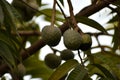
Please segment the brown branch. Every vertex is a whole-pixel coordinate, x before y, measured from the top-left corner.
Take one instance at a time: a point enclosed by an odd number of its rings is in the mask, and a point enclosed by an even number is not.
[[[77,22],[74,15],[73,11],[73,7],[71,1],[72,0],[67,0],[69,7],[70,18],[71,18],[74,30],[79,31],[81,35],[82,34],[83,34],[82,30],[78,27]]]
[[[17,35],[24,36],[40,36],[41,34],[41,32],[39,31],[17,31],[17,33],[13,32],[11,32],[11,34],[17,36]]]
[[[56,0],[54,0],[53,3],[53,7],[52,14],[51,23],[51,27],[54,27],[56,14]]]
[[[100,0],[98,4],[96,4],[90,5],[84,8],[76,14],[76,17],[82,16],[86,16],[87,17],[99,11],[105,7],[109,6],[109,4],[114,2],[118,0],[112,0],[104,1],[106,0],[101,0],[101,2]]]
[[[90,48],[92,49],[99,48],[103,47],[101,48],[107,48],[111,50],[112,50],[112,47],[111,47],[107,45],[101,45],[99,46],[100,45],[92,47]]]
[[[21,50],[21,55],[23,60],[25,60],[26,59],[37,51],[46,45],[46,43],[41,39],[39,40],[32,45],[30,45],[32,46],[27,49],[22,51]]]
[[[106,34],[102,32],[94,33],[88,32],[86,33],[92,36],[98,36],[102,35],[111,36],[112,38],[113,34],[108,34],[110,33]]]
[[[109,6],[110,3],[107,2],[103,0],[102,0],[97,4],[90,5],[84,8],[75,15],[75,17],[85,16],[88,17],[95,13],[99,11],[105,7]],[[69,27],[67,22],[64,22],[64,24],[60,26],[60,28],[63,34],[64,32],[65,31],[69,28]],[[107,0],[111,2],[111,3],[117,1],[115,0]]]
[[[39,40],[32,45],[30,45],[32,46],[27,49],[22,51],[21,50],[21,55],[23,60],[27,59],[27,58],[33,54],[41,48],[45,46],[47,44],[41,39]],[[6,74],[9,70],[9,66],[8,68],[7,64],[2,64],[4,65],[0,65],[0,76],[4,75],[5,72]]]
[[[103,0],[102,0],[97,4],[91,5],[87,7],[82,10],[77,14],[76,13],[76,17],[85,16],[87,17],[97,12],[110,4],[110,3],[108,3]],[[23,59],[27,59],[29,56],[33,54],[41,48],[45,46],[46,44],[41,38],[40,40],[36,42],[25,51],[22,51],[21,54]],[[8,72],[8,66],[5,64],[4,64],[0,66],[0,75],[1,77],[4,73]],[[63,25],[60,26],[60,28],[62,32],[62,33],[69,28],[68,23],[66,22],[64,22]],[[107,0],[110,1],[112,3],[113,2],[117,0]],[[27,54],[28,52],[29,54],[30,55]]]

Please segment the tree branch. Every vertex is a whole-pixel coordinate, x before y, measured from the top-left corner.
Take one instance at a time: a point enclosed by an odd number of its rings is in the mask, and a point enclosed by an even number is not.
[[[88,6],[84,8],[76,14],[76,17],[85,16],[87,17],[90,16],[95,13],[99,11],[105,7],[109,6],[109,4],[114,2],[118,0],[106,0],[108,1],[104,0],[100,0],[102,1],[99,1],[99,3],[91,5]]]
[[[41,32],[39,31],[32,30],[34,31],[17,31],[18,34],[14,33],[16,32],[11,32],[12,35],[17,36],[19,34],[21,36],[40,36],[41,34]]]
[[[76,15],[75,17],[86,16],[87,17],[97,12],[107,6],[111,3],[117,0],[110,0],[104,1],[106,0],[102,0],[97,4],[95,4],[88,6],[82,10],[77,14]],[[23,60],[28,58],[29,56],[33,54],[41,48],[45,46],[46,44],[41,38],[40,40],[36,42],[27,49],[21,52],[21,57],[22,55]],[[8,68],[9,69],[7,65],[5,64],[4,64],[0,66],[0,75],[1,77],[4,73],[8,72]],[[69,27],[67,22],[64,22],[63,25],[60,26],[60,28],[62,32],[62,33],[68,29]]]

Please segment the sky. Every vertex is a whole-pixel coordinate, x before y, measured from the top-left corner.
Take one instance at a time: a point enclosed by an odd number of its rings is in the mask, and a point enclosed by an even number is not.
[[[90,18],[98,22],[102,25],[104,26],[107,24],[105,24],[108,20],[108,16],[109,18],[109,19],[113,17],[111,16],[113,15],[109,16],[108,15],[110,11],[110,10],[106,8],[89,17]],[[74,10],[74,14],[78,13],[81,9],[90,4],[90,0],[72,0],[72,2]],[[46,46],[41,49],[41,52],[40,59],[44,60],[45,55],[52,52],[50,48],[48,48],[50,47],[46,45]],[[87,32],[91,31],[93,32],[97,32],[97,30],[90,27],[86,25],[80,23],[78,24],[83,31],[83,32]],[[42,30],[42,29],[45,25],[49,25],[50,23],[44,21],[42,17],[39,17],[38,19],[37,17],[36,24],[37,22],[40,26],[40,30]],[[107,45],[110,45],[111,43],[112,38],[111,37],[107,37],[107,39],[105,42],[106,36],[103,36],[99,38],[101,39],[100,42]],[[61,50],[65,49],[65,46],[63,44],[63,40],[62,38],[58,46],[54,47],[55,48]],[[69,9],[66,1],[68,0],[64,0],[65,2],[65,7],[63,9],[67,16],[68,14],[69,16]],[[46,3],[51,4],[47,7],[52,7],[53,1],[54,0],[42,0],[43,3]],[[95,42],[91,45],[93,46],[97,45],[96,39],[94,37],[91,39]],[[25,77],[25,80],[29,80],[30,76],[26,76],[28,77]],[[92,51],[94,52],[99,51],[99,49],[95,49],[95,50]],[[41,80],[39,79],[30,79],[33,80]],[[77,59],[78,59],[78,56],[74,57]],[[13,0],[7,0],[10,2]],[[29,44],[28,42],[28,46],[30,46]],[[58,10],[58,7],[57,8]]]

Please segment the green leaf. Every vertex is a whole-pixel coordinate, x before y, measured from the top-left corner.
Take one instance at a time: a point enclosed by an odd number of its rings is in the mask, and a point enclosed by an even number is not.
[[[115,27],[114,29],[114,33],[112,43],[114,43],[113,47],[113,51],[116,51],[120,46],[119,35],[120,37],[119,32],[120,34],[119,27]]]
[[[91,50],[88,50],[83,52],[87,55],[87,57],[85,61],[89,60],[91,62],[89,63],[94,63],[94,58],[91,52]]]
[[[48,9],[44,9],[39,11],[39,15],[42,15],[43,14],[49,17],[51,17],[52,13],[52,9],[50,8],[46,8]],[[61,15],[61,12],[57,10],[56,11],[56,15]]]
[[[17,39],[12,35],[8,34],[7,31],[0,30],[0,41],[5,43],[10,49],[12,53],[12,55],[18,59],[20,58],[20,55],[18,51],[20,45],[21,45],[18,39]]]
[[[104,67],[99,64],[91,64],[93,65],[102,71],[107,78],[109,78],[109,80],[116,80],[113,75],[112,75],[110,71],[109,71]]]
[[[95,74],[99,77],[97,78],[101,78],[98,80],[113,80],[109,78],[102,75],[98,73]],[[117,78],[116,80],[118,80]]]
[[[87,77],[88,77],[88,71],[81,65],[80,65],[76,66],[76,67],[69,75],[67,79],[68,80],[82,80]],[[87,80],[88,80],[88,79],[87,78]]]
[[[118,21],[118,15],[116,15],[112,17],[113,18],[109,20],[108,23],[112,23]]]
[[[4,17],[3,11],[1,6],[1,4],[0,7],[0,27],[2,23],[3,25]]]
[[[48,21],[51,21],[52,11],[52,9],[48,8],[46,9],[40,10],[38,15],[40,15],[44,14],[45,15],[44,18],[45,19]],[[63,16],[60,11],[56,10],[56,20],[63,22],[64,20]]]
[[[78,17],[80,18],[76,17],[76,20],[81,23],[85,24],[92,27],[93,28],[94,28],[102,32],[107,33],[107,32],[102,25],[101,25],[97,22],[87,17]]]
[[[62,5],[64,6],[64,1],[63,0],[59,0]]]
[[[56,26],[60,26],[59,20],[61,23],[62,21],[63,23],[64,19],[60,17],[61,18],[57,17],[55,23]],[[44,16],[45,21],[51,22],[51,18],[50,18],[46,16],[45,18]]]
[[[15,9],[5,0],[0,0],[0,4],[2,8],[3,12],[5,16],[4,17],[4,24],[6,28],[8,31],[9,32],[10,32],[12,27],[13,31],[16,31],[17,23],[18,25],[20,17],[18,17],[19,15]],[[19,19],[18,20],[18,18],[19,18]]]
[[[79,65],[78,61],[76,60],[70,59],[72,60],[69,60],[64,63],[55,70],[48,80],[58,80],[68,73],[70,70],[74,68],[78,65]]]
[[[112,4],[119,7],[120,5],[120,0],[117,0],[113,3]]]
[[[0,41],[0,55],[6,63],[7,65],[8,63],[8,65],[12,70],[12,66],[14,66],[15,68],[16,62],[14,56],[13,57],[12,52],[9,46],[7,45],[9,44],[7,44],[2,41]]]
[[[42,0],[36,0],[38,5],[41,6],[41,4]]]
[[[108,71],[109,69],[112,73],[112,74],[116,75],[120,80],[120,75],[119,77],[120,73],[119,67],[120,61],[120,56],[115,54],[116,53],[114,53],[107,51],[105,52],[99,52],[93,55],[94,57],[94,59],[95,63],[99,64],[103,64],[105,68],[106,67]],[[95,69],[94,67],[93,69]],[[97,70],[97,72],[98,72],[98,71]]]

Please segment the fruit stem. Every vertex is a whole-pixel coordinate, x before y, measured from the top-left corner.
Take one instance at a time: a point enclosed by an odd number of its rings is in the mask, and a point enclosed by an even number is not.
[[[65,19],[67,20],[67,18],[63,10],[59,4],[57,0],[56,2],[62,13]]]
[[[57,1],[56,2],[62,13],[65,19],[68,23],[69,29],[70,27],[71,29],[70,24],[69,22],[70,22],[69,19],[70,18],[67,18],[63,10]]]
[[[71,0],[67,0],[69,6],[70,18],[71,18],[74,30],[78,31],[80,34],[83,34],[82,30],[78,27],[76,20],[74,16],[73,9],[72,5]]]
[[[51,50],[52,50],[55,55],[57,51],[60,52],[60,51],[49,46]]]
[[[98,47],[99,45],[101,47],[101,51],[104,51],[104,49],[101,45],[98,38],[100,36],[96,35],[95,34],[96,41],[97,39]]]
[[[51,23],[51,27],[54,27],[55,22],[56,10],[56,0],[54,0],[53,5],[52,16]]]
[[[81,63],[82,66],[85,67],[84,62],[83,63],[82,58],[80,54],[80,51],[78,49],[78,55],[80,59]]]

